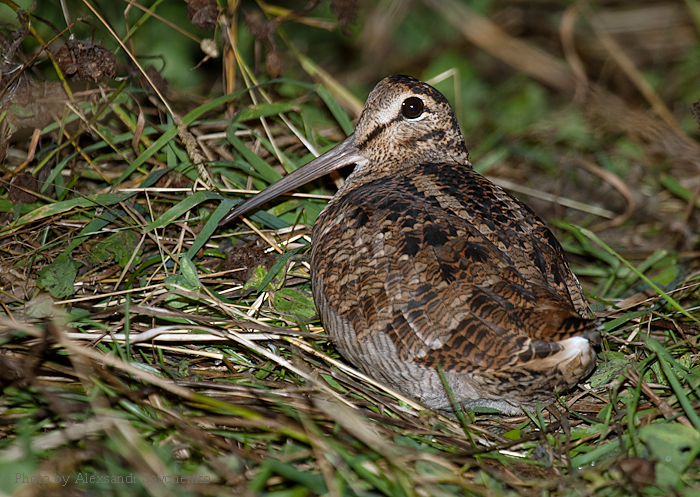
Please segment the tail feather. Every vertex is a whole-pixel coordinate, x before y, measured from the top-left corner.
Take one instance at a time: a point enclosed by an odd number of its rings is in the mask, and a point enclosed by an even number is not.
[[[594,347],[600,345],[603,321],[599,319],[595,320],[580,318],[576,324],[582,326],[579,334],[558,340],[552,341],[533,341],[530,346],[536,353],[527,352],[520,355],[521,364],[532,370],[544,371],[558,369],[567,382],[573,385],[592,371],[596,362],[596,355]]]

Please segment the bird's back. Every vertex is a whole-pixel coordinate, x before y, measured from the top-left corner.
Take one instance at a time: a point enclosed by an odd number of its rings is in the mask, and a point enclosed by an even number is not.
[[[562,341],[581,334],[595,333],[596,323],[588,318],[589,310],[575,276],[571,272],[562,249],[548,228],[529,208],[474,171],[469,164],[424,163],[410,167],[397,174],[369,181],[338,198],[320,216],[314,228],[312,262],[315,297],[328,331],[348,357],[360,357],[359,366],[404,391],[420,378],[423,367],[431,378],[438,362],[447,373],[494,377],[509,369],[535,368],[563,352]],[[510,388],[497,379],[497,385],[480,395],[500,396]],[[569,386],[570,379],[559,379],[551,389]],[[592,358],[583,367],[588,371]]]

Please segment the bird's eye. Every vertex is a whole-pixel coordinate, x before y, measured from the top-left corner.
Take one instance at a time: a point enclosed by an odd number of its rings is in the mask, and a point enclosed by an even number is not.
[[[401,112],[403,116],[409,119],[415,119],[421,116],[423,112],[424,108],[423,102],[420,98],[416,97],[410,97],[405,100],[402,104]]]

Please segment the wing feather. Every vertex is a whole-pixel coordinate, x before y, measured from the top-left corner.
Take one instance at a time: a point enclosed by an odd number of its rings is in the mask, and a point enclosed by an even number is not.
[[[560,246],[543,223],[527,208],[475,173],[468,172],[463,189],[446,188],[439,181],[426,185],[416,184],[411,177],[427,182],[425,175],[410,175],[383,179],[352,191],[324,212],[319,222],[325,232],[314,236],[315,278],[323,278],[325,300],[349,320],[360,341],[373,334],[386,333],[394,344],[401,358],[432,366],[438,363],[447,371],[463,372],[501,369],[548,357],[563,349],[557,341],[586,332],[594,322],[586,317],[588,311],[577,281],[571,273]],[[340,283],[329,285],[328,274]]]

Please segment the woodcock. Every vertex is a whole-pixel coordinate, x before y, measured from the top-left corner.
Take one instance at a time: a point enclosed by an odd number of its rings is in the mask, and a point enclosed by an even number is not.
[[[595,365],[594,345],[600,340],[598,321],[590,318],[590,311],[559,243],[542,221],[525,205],[473,170],[466,145],[451,107],[445,97],[430,85],[408,76],[392,76],[381,81],[370,94],[353,134],[334,148],[231,211],[222,224],[278,196],[345,165],[356,164],[355,169],[318,218],[313,228],[311,260],[313,294],[323,325],[343,356],[370,376],[437,410],[452,407],[438,372],[439,364],[457,401],[468,407],[493,407],[507,414],[522,413],[520,406],[532,409],[538,401],[545,405],[592,371]]]

